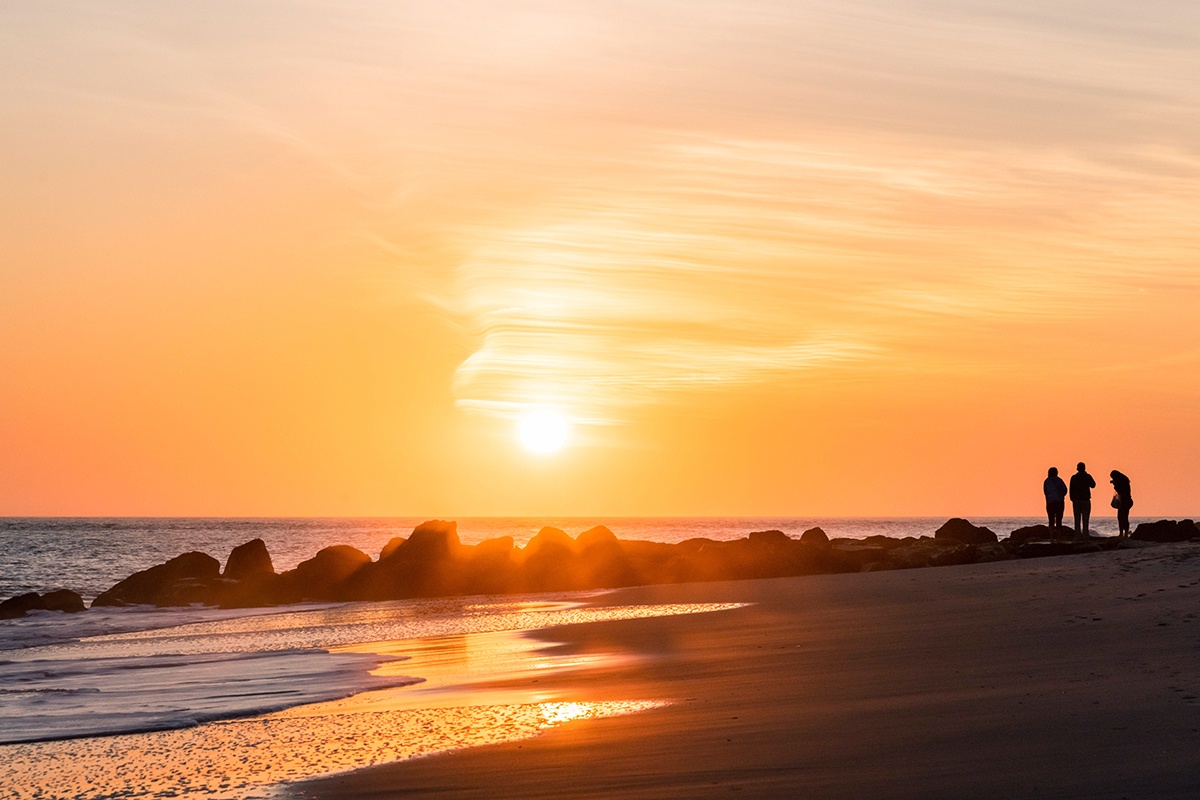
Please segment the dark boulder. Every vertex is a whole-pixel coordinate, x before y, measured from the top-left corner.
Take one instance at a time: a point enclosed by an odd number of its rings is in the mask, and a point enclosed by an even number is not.
[[[35,592],[12,597],[0,603],[0,619],[11,619],[23,617],[27,612],[38,610],[72,613],[82,612],[86,608],[80,595],[70,590],[63,589],[53,591],[40,595]]]
[[[818,527],[814,527],[803,532],[800,538],[800,542],[807,544],[824,545],[828,545],[830,542],[829,538],[822,528]]]
[[[214,590],[220,585],[220,564],[215,558],[200,552],[189,552],[154,567],[134,573],[97,597],[92,603],[93,607],[137,605],[146,604],[160,606],[186,605],[197,602],[212,603]]]
[[[757,531],[749,533],[748,538],[751,543],[758,546],[787,546],[793,541],[787,534],[779,530],[769,530],[765,531]]]
[[[522,567],[523,583],[526,591],[555,591],[594,587],[584,587],[582,563],[576,548],[576,541],[560,529],[548,526],[542,528],[522,549],[523,562]]]
[[[375,600],[503,592],[505,588],[497,575],[490,574],[489,570],[499,571],[500,576],[506,575],[507,554],[512,548],[512,539],[506,536],[507,544],[493,544],[483,548],[463,546],[458,536],[456,521],[430,520],[419,524],[407,539],[394,538],[384,550],[378,562],[366,564],[346,588],[351,598]],[[482,562],[477,569],[471,569],[468,562],[477,558]],[[473,590],[470,585],[474,581],[480,582],[479,589]]]
[[[1191,518],[1178,521],[1172,520],[1162,520],[1146,523],[1140,523],[1131,534],[1132,539],[1143,541],[1165,543],[1186,541],[1196,538],[1200,538],[1200,528]]]
[[[460,594],[501,594],[516,591],[522,582],[518,572],[514,539],[510,535],[482,541],[472,547],[463,547],[464,559],[461,563],[454,561],[425,564],[423,573],[408,579],[409,590],[420,593],[437,586],[447,586],[453,583]]]
[[[579,534],[575,540],[577,547],[581,550],[596,544],[610,544],[618,542],[616,535],[606,527],[601,525],[589,529]]]
[[[448,558],[457,554],[462,545],[457,532],[457,525],[455,521],[431,520],[418,525],[405,542],[393,551],[389,556],[401,556],[406,559],[437,560]]]
[[[80,595],[72,590],[60,589],[43,594],[41,598],[42,610],[55,611],[67,613],[76,613],[83,612],[86,607]]]
[[[628,586],[667,580],[663,575],[652,575],[639,569],[623,545],[606,526],[597,526],[579,534],[575,541],[578,558],[574,566],[581,588],[607,588]]]
[[[357,599],[350,580],[371,561],[369,556],[356,548],[346,545],[335,545],[321,550],[312,558],[302,562],[294,569],[280,574],[275,582],[274,591],[278,602],[298,602],[302,600],[334,600]]]
[[[260,537],[233,548],[227,561],[223,575],[227,579],[241,581],[256,580],[275,575],[272,561],[264,541]]]
[[[961,518],[951,518],[935,532],[934,538],[940,540],[948,540],[963,544],[972,544],[976,545],[994,543],[998,541],[996,534],[986,527],[976,526]]]
[[[527,556],[533,555],[544,549],[560,548],[569,551],[575,551],[575,541],[563,530],[547,525],[528,541],[523,550]]]
[[[1011,545],[1020,545],[1030,541],[1044,541],[1067,540],[1073,539],[1074,535],[1073,529],[1060,526],[1053,528],[1047,525],[1032,525],[1013,530],[1009,535],[1008,539]]]
[[[321,550],[311,559],[301,562],[292,572],[300,577],[318,584],[340,583],[348,578],[372,560],[367,554],[349,545],[334,545]]]
[[[0,619],[12,619],[24,617],[28,611],[40,609],[40,595],[35,592],[10,597],[0,604]]]

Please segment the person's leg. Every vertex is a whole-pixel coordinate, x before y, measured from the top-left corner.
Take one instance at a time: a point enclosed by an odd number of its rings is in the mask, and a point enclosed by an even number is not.
[[[1129,536],[1129,508],[1122,506],[1117,513],[1119,529],[1119,536],[1124,537]]]
[[[1090,501],[1089,503],[1083,504],[1081,508],[1082,524],[1082,537],[1086,539],[1090,537]]]
[[[1052,501],[1047,500],[1046,505],[1046,510],[1048,518],[1048,526],[1053,528],[1054,524],[1054,505]]]
[[[1074,531],[1077,538],[1081,535],[1081,527],[1082,507],[1079,503],[1072,501],[1074,521]]]

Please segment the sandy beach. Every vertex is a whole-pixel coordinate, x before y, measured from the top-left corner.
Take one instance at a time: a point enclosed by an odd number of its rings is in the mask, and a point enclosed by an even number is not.
[[[292,786],[294,798],[603,798],[794,797],[837,798],[1193,798],[1200,786],[1200,547],[1180,543],[1080,556],[931,569],[627,589],[617,594],[622,603],[750,603],[745,607],[710,613],[565,626],[533,633],[558,655],[608,654],[599,667],[539,677],[527,674],[466,689],[458,702],[470,705],[473,693],[537,689],[566,701],[667,701],[669,705],[635,714],[570,722],[531,739],[369,768]]]

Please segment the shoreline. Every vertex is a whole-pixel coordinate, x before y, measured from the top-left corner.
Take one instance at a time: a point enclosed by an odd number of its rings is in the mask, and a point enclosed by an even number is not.
[[[473,685],[498,674],[540,677],[595,666],[604,656],[583,659],[556,655],[542,642],[521,634],[563,623],[662,614],[686,614],[711,610],[695,606],[615,606],[605,597],[542,597],[491,603],[437,603],[440,613],[428,603],[346,604],[340,608],[312,610],[284,635],[309,634],[329,641],[319,659],[376,664],[368,673],[278,675],[285,690],[296,680],[335,691],[330,699],[306,702],[268,713],[228,715],[184,727],[10,743],[0,746],[0,784],[10,788],[13,798],[206,795],[221,798],[260,797],[274,785],[367,765],[535,735],[544,728],[586,716],[599,717],[649,707],[639,702],[564,703],[554,692],[522,689],[479,691]],[[181,665],[162,670],[130,669],[122,662],[108,671],[115,689],[167,680],[162,690],[236,691],[247,679],[243,662],[230,662],[225,679],[206,685],[207,674]],[[276,630],[271,615],[233,619],[236,631],[251,630],[259,641]],[[47,677],[74,668],[72,662],[27,661]],[[222,636],[205,623],[184,626],[189,635]],[[339,621],[349,624],[349,637],[324,626]],[[29,713],[55,711],[33,697]],[[278,666],[286,669],[298,656],[285,650]],[[121,649],[141,639],[117,635]],[[107,692],[101,687],[85,697],[103,697]],[[254,686],[255,703],[267,693]],[[363,638],[391,632],[388,638]]]
[[[1200,651],[1200,549],[1194,544],[1173,544],[1080,557],[975,564],[951,570],[921,570],[631,588],[616,591],[612,602],[747,602],[753,605],[721,613],[571,625],[533,634],[557,653],[579,656],[603,652],[625,657],[602,667],[562,676],[541,687],[574,702],[659,699],[671,704],[644,713],[568,723],[531,739],[388,764],[279,787],[278,796],[308,800],[385,797],[483,798],[726,797],[737,790],[754,797],[902,798],[953,797],[1193,797],[1200,772]],[[489,690],[528,688],[521,677],[474,687]]]

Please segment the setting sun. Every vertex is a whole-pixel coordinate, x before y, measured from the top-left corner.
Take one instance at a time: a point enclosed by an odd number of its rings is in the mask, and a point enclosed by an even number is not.
[[[562,416],[552,411],[538,410],[529,414],[522,420],[519,433],[521,441],[527,449],[540,453],[549,453],[559,450],[566,442],[568,431],[567,423]]]

